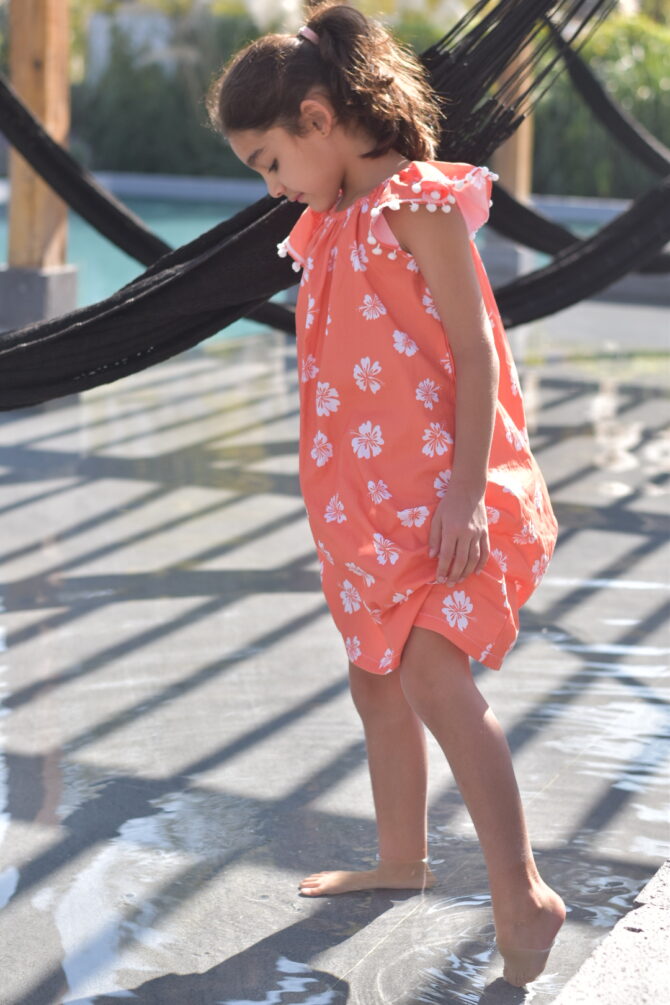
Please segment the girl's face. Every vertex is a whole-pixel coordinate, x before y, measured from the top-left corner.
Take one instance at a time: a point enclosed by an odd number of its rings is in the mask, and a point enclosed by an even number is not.
[[[274,197],[286,196],[289,200],[304,203],[317,212],[324,212],[333,206],[343,185],[345,172],[339,147],[336,141],[332,122],[317,109],[303,119],[306,132],[301,136],[293,135],[281,127],[273,127],[265,131],[245,130],[232,133],[228,138],[232,150],[241,161],[261,175],[266,183],[269,194]]]

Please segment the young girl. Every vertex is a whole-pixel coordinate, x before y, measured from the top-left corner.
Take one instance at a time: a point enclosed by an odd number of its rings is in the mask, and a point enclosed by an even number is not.
[[[370,888],[427,888],[436,881],[427,864],[425,724],[442,747],[476,827],[490,881],[496,936],[508,981],[519,987],[539,976],[566,912],[561,898],[540,878],[531,850],[510,753],[500,726],[472,680],[470,656],[496,670],[518,634],[518,610],[542,578],[555,542],[556,526],[543,479],[529,450],[518,380],[488,280],[471,238],[487,218],[492,175],[486,168],[434,161],[440,110],[417,61],[376,24],[351,7],[328,2],[317,7],[296,36],[270,35],[251,44],[234,58],[209,94],[212,117],[241,161],[260,173],[272,194],[308,207],[279,249],[302,275],[296,313],[300,378],[300,481],[321,565],[323,590],[348,652],[351,694],[364,726],[379,838],[379,863],[373,870],[321,872],[302,880],[301,893],[314,897]]]

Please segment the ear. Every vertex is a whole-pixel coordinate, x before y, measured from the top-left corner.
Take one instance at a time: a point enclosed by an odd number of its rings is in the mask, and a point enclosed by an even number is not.
[[[308,132],[315,131],[325,136],[329,135],[335,123],[334,111],[329,101],[320,95],[316,95],[304,98],[300,105],[301,121],[303,126]]]

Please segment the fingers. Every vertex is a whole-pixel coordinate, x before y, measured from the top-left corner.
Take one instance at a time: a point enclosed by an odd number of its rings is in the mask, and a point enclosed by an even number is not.
[[[445,582],[451,587],[472,574],[482,570],[489,558],[490,552],[487,535],[483,533],[474,537],[469,535],[445,535],[440,550],[436,577],[439,582]]]

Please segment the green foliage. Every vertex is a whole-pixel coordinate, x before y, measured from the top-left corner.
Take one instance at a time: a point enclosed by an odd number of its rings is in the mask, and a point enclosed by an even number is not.
[[[634,197],[656,183],[658,179],[620,146],[595,119],[571,84],[567,74],[561,74],[537,107],[535,115],[535,148],[533,190],[538,193],[567,194],[609,197]],[[670,67],[667,56],[670,49],[670,29],[641,16],[633,18],[614,17],[602,24],[581,53],[613,99],[660,141],[670,146]]]
[[[208,125],[204,99],[210,80],[220,64],[245,41],[253,37],[254,27],[248,18],[220,17],[200,25],[195,36],[182,36],[177,41],[189,58],[179,61],[173,69],[167,69],[158,62],[148,60],[135,50],[121,31],[114,31],[109,63],[97,82],[74,86],[72,94],[72,150],[89,168],[154,173],[204,174],[215,175],[245,172],[224,142]]]

